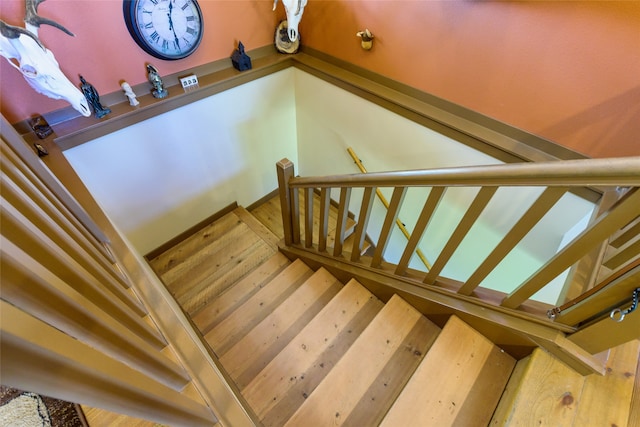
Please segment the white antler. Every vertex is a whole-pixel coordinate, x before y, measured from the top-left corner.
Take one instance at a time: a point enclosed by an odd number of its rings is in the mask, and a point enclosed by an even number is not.
[[[37,15],[37,8],[44,0],[26,0],[25,28],[10,25],[0,20],[0,55],[4,56],[12,66],[20,71],[25,79],[37,92],[54,99],[64,99],[83,115],[88,117],[91,113],[87,101],[82,93],[62,72],[52,52],[47,49],[38,38],[38,30],[41,25],[49,25],[59,29],[72,36],[71,32],[61,25],[52,20]],[[19,65],[14,62],[14,58]]]

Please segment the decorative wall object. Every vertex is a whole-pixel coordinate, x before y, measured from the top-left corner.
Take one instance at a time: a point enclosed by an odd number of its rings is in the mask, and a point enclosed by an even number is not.
[[[94,112],[95,117],[99,119],[112,112],[110,109],[101,105],[98,93],[94,86],[89,83],[80,75],[81,85],[81,89],[86,99],[91,106]]]
[[[245,53],[244,46],[242,42],[238,42],[238,47],[233,53],[231,57],[232,64],[237,70],[242,71],[248,70],[252,68],[251,58]]]
[[[147,0],[123,0],[123,11],[126,25],[133,39],[143,50],[155,57],[164,60],[176,60],[184,58],[195,52],[203,37],[204,24],[201,10],[197,0],[173,0],[169,1]]]
[[[300,36],[295,41],[291,41],[288,34],[288,25],[287,20],[282,20],[279,24],[276,29],[275,34],[275,38],[274,43],[276,48],[280,53],[291,54],[295,53],[298,51],[300,43]]]
[[[307,1],[308,0],[282,0],[283,6],[284,6],[287,18],[287,35],[291,43],[298,41],[298,26],[303,14]],[[278,0],[274,0],[273,9],[275,12]]]
[[[53,133],[53,131],[44,117],[40,115],[36,115],[29,119],[29,124],[38,138],[43,139],[47,137]]]
[[[38,143],[34,143],[33,145],[35,149],[37,154],[39,157],[43,157],[49,154],[45,147]]]
[[[162,99],[168,96],[168,92],[165,88],[162,80],[157,69],[151,64],[147,64],[148,81],[153,85],[152,95],[156,98]]]
[[[372,48],[374,36],[368,29],[365,29],[365,30],[357,32],[356,35],[361,38],[361,47],[365,50],[369,50]]]
[[[71,32],[61,25],[49,19],[37,15],[37,7],[45,0],[26,0],[25,28],[10,25],[0,20],[0,54],[8,60],[9,64],[21,72],[28,84],[37,92],[54,99],[62,99],[70,103],[72,107],[84,116],[88,117],[91,113],[87,101],[82,93],[62,72],[52,52],[46,48],[38,37],[38,32],[40,25],[45,24],[59,29],[69,35],[74,36]],[[14,63],[14,59],[18,62],[19,66]]]

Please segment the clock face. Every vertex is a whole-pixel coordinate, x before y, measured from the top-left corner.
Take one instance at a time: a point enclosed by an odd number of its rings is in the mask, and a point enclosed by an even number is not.
[[[124,0],[123,9],[126,24],[129,31],[134,39],[143,50],[159,59],[174,60],[185,58],[196,50],[203,36],[203,23],[201,10],[196,0]]]

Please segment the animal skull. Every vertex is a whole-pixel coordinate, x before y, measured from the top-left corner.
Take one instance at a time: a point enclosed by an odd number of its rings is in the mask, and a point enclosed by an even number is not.
[[[51,25],[72,36],[74,35],[59,24],[37,15],[37,6],[45,0],[26,0],[25,29],[10,25],[0,20],[0,54],[8,60],[9,64],[21,72],[28,84],[37,92],[54,99],[63,99],[70,103],[72,107],[86,117],[90,116],[91,112],[86,99],[80,90],[63,74],[52,52],[45,47],[38,38],[38,29],[41,24]]]
[[[303,14],[304,8],[307,4],[307,0],[282,0],[283,5],[284,5],[287,17],[288,35],[291,42],[295,42],[298,38],[298,26]],[[273,9],[275,11],[278,0],[274,0]]]

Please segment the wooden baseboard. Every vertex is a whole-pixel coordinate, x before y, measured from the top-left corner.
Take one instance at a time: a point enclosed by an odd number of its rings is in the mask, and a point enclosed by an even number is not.
[[[265,203],[269,200],[277,196],[278,194],[278,188],[277,188],[272,191],[247,207],[246,206],[246,210],[250,212],[259,206]]]

